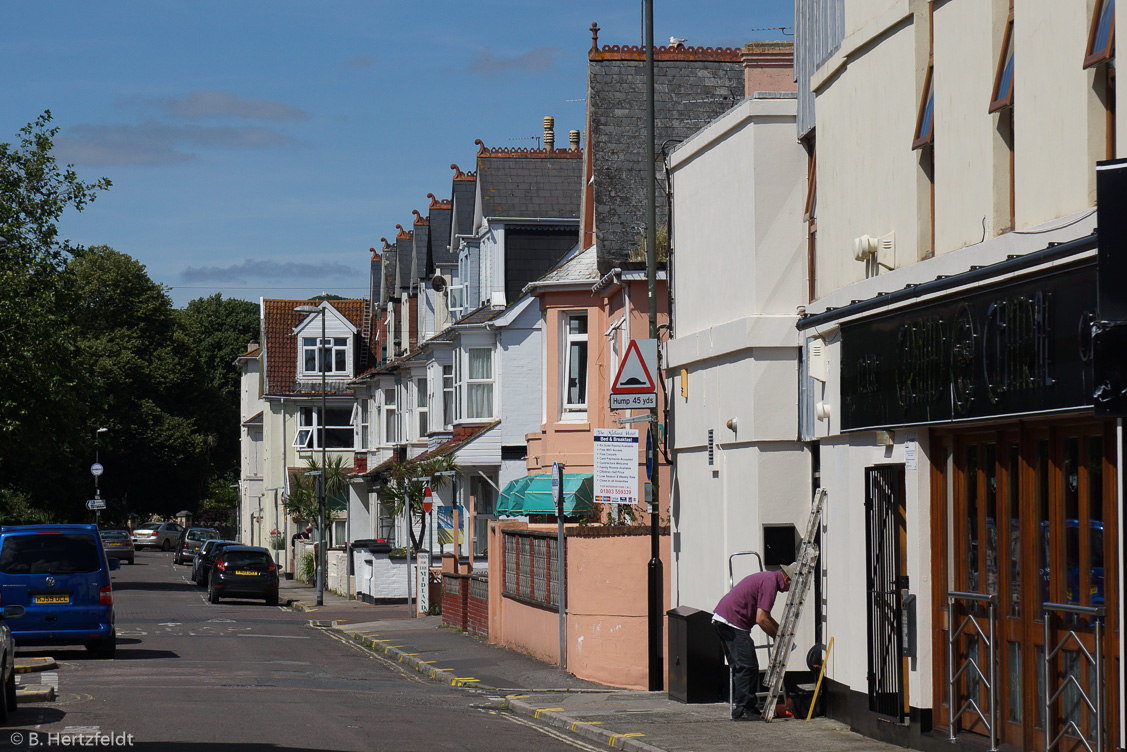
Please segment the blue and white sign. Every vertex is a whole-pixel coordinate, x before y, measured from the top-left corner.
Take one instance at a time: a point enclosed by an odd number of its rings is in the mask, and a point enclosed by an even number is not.
[[[638,503],[639,473],[639,431],[635,429],[594,429],[594,499],[595,503],[634,505]]]
[[[98,476],[102,475],[104,470],[103,466],[99,463],[95,463],[90,466],[90,471],[93,476]]]

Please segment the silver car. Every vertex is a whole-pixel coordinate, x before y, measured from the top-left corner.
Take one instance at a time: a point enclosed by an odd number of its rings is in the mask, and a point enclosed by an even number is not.
[[[146,547],[157,548],[164,551],[172,550],[180,534],[185,529],[176,522],[149,522],[141,525],[134,529],[132,536],[134,548],[139,549]]]

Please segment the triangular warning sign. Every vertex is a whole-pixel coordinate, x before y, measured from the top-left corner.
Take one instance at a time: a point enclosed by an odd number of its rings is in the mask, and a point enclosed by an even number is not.
[[[611,394],[626,395],[656,393],[656,383],[639,349],[638,340],[631,340],[625,354],[611,388]]]

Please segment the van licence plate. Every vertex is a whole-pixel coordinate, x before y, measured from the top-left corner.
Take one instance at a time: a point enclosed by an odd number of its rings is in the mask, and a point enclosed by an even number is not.
[[[60,603],[64,604],[69,603],[69,595],[34,595],[34,603],[39,604],[45,604]]]

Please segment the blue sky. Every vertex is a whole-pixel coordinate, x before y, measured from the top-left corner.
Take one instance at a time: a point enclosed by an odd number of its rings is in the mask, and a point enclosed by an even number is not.
[[[597,20],[601,44],[641,44],[641,0],[426,2],[358,1],[52,0],[46,4],[6,3],[0,65],[5,72],[4,108],[0,109],[0,141],[15,141],[18,129],[49,108],[59,129],[55,156],[88,180],[107,176],[115,185],[82,213],[69,213],[62,223],[63,236],[83,245],[107,244],[145,264],[152,279],[168,287],[175,306],[217,292],[232,298],[305,298],[325,291],[351,298],[366,295],[369,249],[413,220],[412,208],[426,214],[428,192],[448,198],[453,163],[471,171],[478,137],[490,147],[536,147],[544,115],[554,115],[558,145],[566,145],[568,129],[583,129],[589,26]],[[793,25],[793,5],[782,0],[654,0],[654,37],[659,46],[675,35],[693,46],[739,46],[753,40],[789,38],[779,32],[754,29]]]

